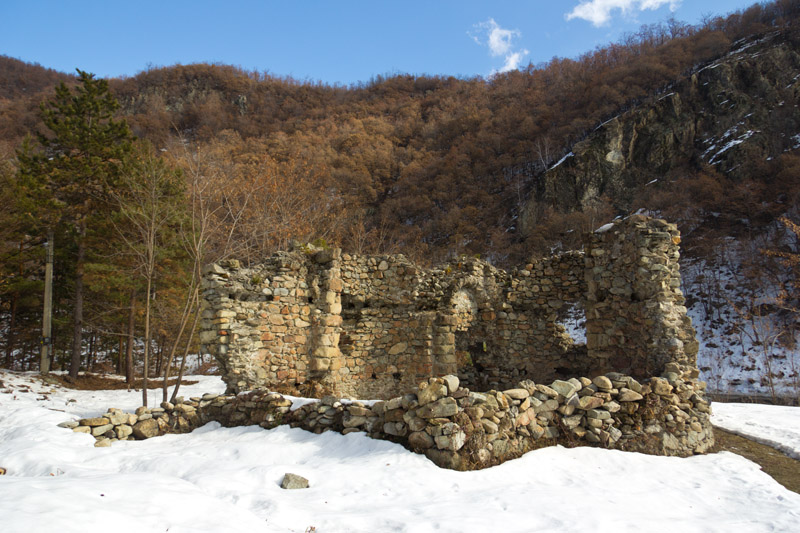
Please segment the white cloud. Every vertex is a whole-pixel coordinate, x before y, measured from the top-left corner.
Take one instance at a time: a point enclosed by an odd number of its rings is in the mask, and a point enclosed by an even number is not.
[[[501,73],[510,71],[518,69],[522,61],[530,52],[526,49],[521,49],[523,50],[509,54],[505,58],[505,62],[503,66],[499,71]]]
[[[617,10],[621,11],[624,16],[636,11],[654,10],[666,5],[668,5],[671,11],[675,11],[680,5],[683,0],[582,0],[571,12],[566,15],[566,20],[571,20],[577,18],[583,19],[590,22],[597,27],[608,24],[611,19],[613,11]]]
[[[505,72],[519,68],[520,64],[529,53],[528,49],[516,49],[513,41],[521,36],[521,33],[517,30],[506,29],[499,26],[493,18],[487,19],[487,21],[474,25],[474,32],[467,32],[478,45],[486,45],[492,57],[504,56],[504,64],[498,72]]]

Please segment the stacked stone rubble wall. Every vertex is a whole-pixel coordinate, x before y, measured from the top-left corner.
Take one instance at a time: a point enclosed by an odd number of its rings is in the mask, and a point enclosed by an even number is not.
[[[139,408],[134,415],[112,409],[102,417],[69,422],[61,425],[96,436],[96,446],[107,446],[118,440],[142,439],[169,433],[185,433],[213,420],[227,427],[257,425],[269,429],[285,424],[317,433],[335,431],[344,434],[362,432],[373,438],[394,441],[415,452],[423,454],[441,467],[459,470],[473,470],[487,467],[518,457],[529,450],[556,444],[569,446],[588,445],[661,455],[687,456],[707,451],[714,443],[710,419],[710,407],[704,398],[704,385],[685,375],[677,363],[669,363],[663,376],[641,381],[619,373],[554,381],[547,385],[528,380],[521,382],[514,388],[501,391],[474,392],[461,386],[459,379],[452,375],[426,380],[415,391],[383,401],[362,402],[329,396],[291,411],[292,401],[275,392],[259,390],[236,395],[206,395],[153,409]]]

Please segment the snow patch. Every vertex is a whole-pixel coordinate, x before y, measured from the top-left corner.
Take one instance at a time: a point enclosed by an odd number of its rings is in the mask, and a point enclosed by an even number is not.
[[[586,324],[585,311],[582,305],[575,303],[566,309],[559,323],[564,327],[566,332],[572,339],[575,344],[581,344],[585,345],[587,341],[586,336]]]
[[[595,230],[595,233],[602,233],[606,232],[612,228],[613,228],[614,224],[613,222],[604,225],[600,227]]]
[[[569,158],[574,156],[574,152],[569,152],[556,163],[547,170],[552,170],[559,166]]]
[[[718,158],[727,151],[736,146],[743,143],[752,137],[756,133],[760,132],[757,130],[749,130],[738,137],[729,141],[712,156],[708,160],[709,164],[715,164],[719,162]],[[702,157],[705,158],[711,151],[716,149],[718,145],[714,144],[704,152]],[[726,139],[735,129],[735,127],[726,132],[722,137],[722,140]]]

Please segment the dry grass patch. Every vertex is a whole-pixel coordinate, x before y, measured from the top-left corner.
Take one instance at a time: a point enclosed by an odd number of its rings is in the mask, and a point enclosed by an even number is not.
[[[763,471],[772,477],[786,488],[800,494],[800,462],[769,446],[751,440],[718,428],[714,426],[715,445],[711,452],[728,451],[740,455],[760,465]]]

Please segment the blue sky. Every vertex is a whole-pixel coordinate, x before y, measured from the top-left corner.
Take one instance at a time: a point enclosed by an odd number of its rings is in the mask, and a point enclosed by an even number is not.
[[[555,56],[571,58],[637,30],[642,25],[674,18],[694,25],[705,15],[720,15],[751,6],[755,0],[426,0],[355,0],[351,1],[293,0],[277,1],[233,0],[221,1],[151,0],[0,0],[0,54],[71,73],[76,67],[103,76],[131,76],[148,67],[213,61],[300,79],[347,85],[381,74],[405,73],[485,77],[497,71],[544,62]]]

